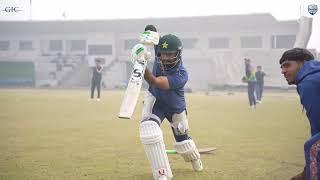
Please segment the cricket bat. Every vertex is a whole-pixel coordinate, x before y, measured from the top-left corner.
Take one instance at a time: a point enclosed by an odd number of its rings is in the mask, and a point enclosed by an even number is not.
[[[216,150],[218,148],[214,147],[209,147],[211,148],[204,148],[200,149],[202,148],[198,149],[198,150],[200,154],[208,154]],[[179,154],[176,150],[172,149],[173,150],[166,150],[166,153],[169,154]]]
[[[143,76],[147,65],[147,61],[143,59],[143,60],[136,61],[134,64],[134,67],[125,92],[118,117],[121,118],[126,119],[130,119],[133,113],[138,100],[143,80]]]
[[[131,58],[135,59],[134,63],[134,67],[128,83],[127,88],[124,95],[122,103],[120,107],[120,111],[118,117],[121,118],[126,119],[130,119],[133,113],[137,103],[139,96],[143,80],[143,78],[147,64],[147,60],[146,56],[152,57],[151,56],[151,54],[144,45],[157,45],[159,41],[159,34],[156,32],[150,31],[146,31],[140,34],[140,42],[143,44],[138,44],[133,47],[131,55],[132,56]]]

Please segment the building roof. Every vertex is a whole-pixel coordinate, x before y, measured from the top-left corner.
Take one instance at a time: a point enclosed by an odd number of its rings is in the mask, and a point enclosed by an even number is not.
[[[207,16],[191,17],[161,18],[133,19],[102,20],[66,20],[44,21],[0,21],[0,35],[14,33],[23,34],[70,33],[101,32],[113,32],[126,33],[139,32],[148,24],[152,24],[158,27],[159,31],[163,32],[167,31],[172,32],[176,31],[193,32],[219,32],[227,30],[234,31],[241,29],[256,29],[269,27],[274,25],[281,26],[290,26],[297,27],[298,23],[297,20],[283,21],[277,21],[271,14],[265,13],[260,14],[232,15]]]

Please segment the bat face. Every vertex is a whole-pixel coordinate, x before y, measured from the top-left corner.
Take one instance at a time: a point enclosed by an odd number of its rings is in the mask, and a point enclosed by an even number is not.
[[[145,60],[141,61],[137,61],[135,62],[133,70],[123,99],[118,117],[121,118],[126,119],[130,119],[134,111],[140,92],[142,84],[143,78],[142,79],[146,66],[147,66],[147,62],[148,61]]]
[[[202,148],[198,149],[199,153],[202,154],[209,154],[217,149],[216,147],[211,147],[207,148]],[[174,150],[166,150],[166,153],[169,154],[178,154],[177,151],[173,149]]]
[[[214,147],[210,147],[212,148],[206,148],[198,149],[199,153],[202,154],[210,153],[216,150],[218,148]]]

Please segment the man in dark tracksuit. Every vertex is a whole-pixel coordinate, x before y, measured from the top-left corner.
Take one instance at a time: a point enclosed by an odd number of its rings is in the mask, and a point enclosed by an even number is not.
[[[97,101],[100,101],[100,93],[101,83],[102,75],[103,65],[102,67],[101,62],[100,60],[96,60],[96,65],[97,66],[93,67],[93,74],[91,82],[91,99],[92,101],[94,97],[94,93],[96,86],[97,88]]]
[[[308,50],[300,48],[295,48],[284,52],[281,58],[280,62],[282,73],[286,79],[289,85],[294,84],[297,86],[297,91],[300,97],[301,103],[306,111],[307,116],[311,127],[311,138],[305,142],[304,147],[305,161],[306,165],[303,172],[290,179],[293,180],[320,180],[320,61],[314,60],[314,57]]]
[[[257,66],[257,73],[256,71],[255,76],[257,81],[256,86],[256,93],[257,103],[261,103],[263,95],[264,81],[264,76],[266,76],[265,72],[262,71],[262,67],[261,66]]]

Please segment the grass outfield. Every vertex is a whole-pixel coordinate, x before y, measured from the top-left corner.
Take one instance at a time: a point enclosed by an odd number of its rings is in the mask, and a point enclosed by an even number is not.
[[[150,168],[139,139],[139,119],[141,112],[141,105],[138,105],[133,120],[123,120],[117,118],[119,107],[123,92],[117,91],[103,91],[101,102],[88,102],[89,90],[43,90],[1,89],[0,94],[0,179],[69,179],[104,179],[151,180],[152,176]],[[198,147],[209,147],[214,146],[218,148],[214,154],[202,156],[204,171],[199,173],[193,172],[190,163],[185,163],[180,155],[170,155],[169,158],[175,179],[184,180],[206,179],[211,180],[252,179],[256,180],[287,179],[301,171],[304,165],[303,144],[309,135],[309,125],[296,94],[292,93],[265,94],[264,102],[255,109],[249,109],[245,92],[232,95],[224,93],[218,93],[207,96],[202,93],[195,93],[187,95],[188,116],[191,134]],[[167,149],[172,149],[174,141],[169,125],[166,121],[162,126]]]

